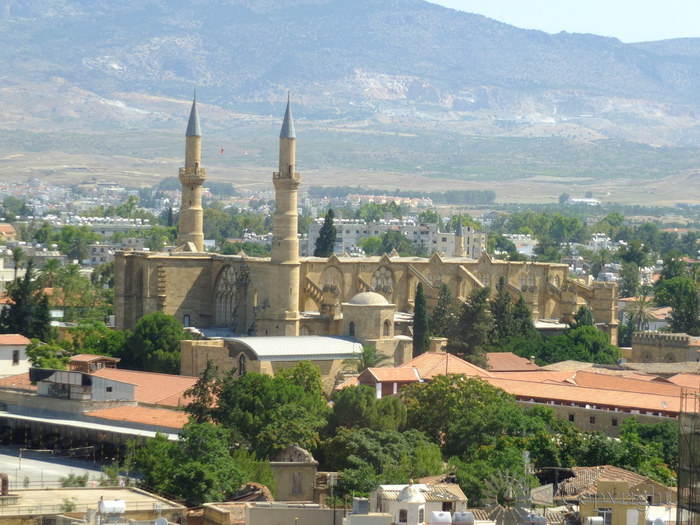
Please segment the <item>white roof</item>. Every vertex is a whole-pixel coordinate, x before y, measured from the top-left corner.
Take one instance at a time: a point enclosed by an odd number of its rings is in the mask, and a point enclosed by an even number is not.
[[[328,336],[300,336],[294,337],[275,336],[271,337],[230,337],[224,339],[242,344],[250,349],[260,361],[286,361],[292,359],[297,360],[318,360],[347,359],[362,352],[363,346],[360,342],[353,338]]]

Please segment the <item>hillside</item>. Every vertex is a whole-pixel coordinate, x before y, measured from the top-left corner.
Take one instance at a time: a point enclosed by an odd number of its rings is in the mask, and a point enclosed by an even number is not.
[[[0,145],[0,158],[35,151],[67,151],[57,138],[67,132],[77,134],[72,142],[77,156],[82,145],[94,143],[91,133],[104,133],[103,146],[130,165],[173,153],[124,145],[108,133],[118,131],[174,134],[165,141],[174,144],[193,90],[197,88],[208,133],[219,141],[236,134],[237,148],[250,148],[250,168],[269,164],[254,153],[268,145],[266,135],[280,116],[288,89],[292,91],[302,130],[306,126],[313,169],[358,168],[369,158],[378,158],[377,170],[413,172],[444,179],[474,177],[478,180],[544,176],[596,179],[612,176],[633,176],[639,164],[642,179],[682,174],[694,168],[700,133],[697,116],[700,105],[700,43],[695,39],[633,44],[598,36],[522,30],[481,16],[452,10],[417,0],[122,0],[0,0],[1,128],[33,134],[29,151],[22,140]],[[416,151],[408,136],[419,136],[436,147],[416,161],[405,155]],[[666,148],[657,165],[652,154],[638,145]],[[341,157],[336,150],[350,142],[355,149]],[[12,171],[11,163],[0,164],[0,177]],[[490,158],[472,158],[478,151],[490,151]],[[591,159],[582,152],[600,151],[599,159]],[[522,161],[508,157],[515,147]],[[354,141],[358,133],[370,138]],[[557,140],[544,146],[541,139]]]

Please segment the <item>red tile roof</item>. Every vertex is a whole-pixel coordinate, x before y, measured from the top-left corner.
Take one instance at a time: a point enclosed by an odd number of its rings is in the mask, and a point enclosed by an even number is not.
[[[30,340],[24,336],[19,334],[2,334],[0,337],[0,345],[21,345],[25,346],[30,344]]]
[[[395,368],[368,368],[357,378],[361,383],[363,379],[373,378],[378,382],[416,382],[420,380],[416,368]]]
[[[552,401],[560,405],[564,405],[573,403],[579,406],[589,405],[600,409],[613,409],[617,408],[623,411],[638,410],[645,412],[662,413],[676,416],[680,410],[680,397],[676,396],[582,387],[573,385],[549,383],[540,383],[529,381],[519,381],[494,378],[485,378],[489,383],[506,391],[522,401],[533,399],[537,402],[547,402]]]
[[[9,376],[0,379],[0,388],[15,388],[19,389],[37,391],[37,386],[32,384],[29,377],[29,373],[27,371],[26,373]]]
[[[437,375],[450,374],[463,374],[467,376],[485,377],[492,377],[491,373],[479,367],[448,353],[424,353],[400,366],[400,368],[416,368],[421,378],[425,380],[431,379]]]
[[[70,360],[72,362],[85,362],[87,363],[95,361],[104,359],[118,362],[122,359],[108,356],[97,355],[93,354],[79,354],[71,357]]]
[[[180,430],[188,420],[188,415],[184,412],[166,409],[141,407],[135,406],[121,406],[86,413],[86,415],[92,417],[120,421],[151,425],[170,428],[174,430]]]
[[[572,379],[575,385],[583,387],[629,392],[645,393],[662,395],[679,397],[681,393],[681,388],[675,384],[659,382],[642,381],[638,379],[616,376],[612,376],[590,372],[577,372]]]
[[[539,366],[530,362],[530,360],[516,355],[511,352],[497,352],[486,354],[489,366],[489,371],[526,371],[539,370]]]
[[[668,379],[671,382],[682,387],[691,388],[700,388],[700,375],[696,374],[686,373],[681,373],[673,376]]]
[[[91,375],[136,385],[135,392],[135,400],[139,403],[178,407],[185,405],[191,401],[183,397],[184,391],[192,387],[199,378],[194,377],[115,369],[102,368]]]
[[[0,233],[7,235],[8,234],[13,235],[11,234],[16,234],[16,231],[12,225],[8,223],[0,223]]]

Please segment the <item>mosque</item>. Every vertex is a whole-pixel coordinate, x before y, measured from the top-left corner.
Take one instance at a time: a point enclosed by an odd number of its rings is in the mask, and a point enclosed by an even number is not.
[[[324,347],[336,349],[327,353],[331,362],[357,350],[357,343],[370,344],[393,358],[397,365],[411,358],[410,339],[416,285],[422,282],[429,308],[434,307],[441,284],[450,286],[456,301],[463,301],[473,289],[493,285],[503,276],[515,301],[522,293],[536,321],[569,322],[580,304],[589,304],[598,327],[608,333],[614,345],[617,340],[617,291],[614,283],[596,282],[590,286],[569,277],[568,265],[496,260],[484,252],[478,259],[466,258],[463,230],[457,229],[453,254],[434,253],[430,258],[402,257],[395,253],[369,257],[299,257],[297,195],[302,176],[296,170],[296,134],[290,105],[288,101],[279,139],[279,169],[271,175],[275,193],[271,258],[250,257],[242,252],[232,257],[204,251],[202,189],[207,173],[201,162],[201,130],[195,98],[186,131],[185,165],[179,169],[182,191],[177,248],[169,253],[122,251],[116,254],[115,316],[118,329],[133,329],[140,316],[159,310],[180,320],[184,326],[219,335],[220,340],[192,342],[192,352],[208,344],[212,352],[194,356],[183,345],[183,373],[198,375],[208,358],[214,357],[214,347],[220,348],[222,365],[265,369],[255,345],[264,345],[272,368],[294,356],[322,355]],[[314,351],[310,342],[318,340],[318,336],[336,336],[319,345]],[[269,349],[274,340],[277,350]],[[340,349],[344,340],[350,345]]]

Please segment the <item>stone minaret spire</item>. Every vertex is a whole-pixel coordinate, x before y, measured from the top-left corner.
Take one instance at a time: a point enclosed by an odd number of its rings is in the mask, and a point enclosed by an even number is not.
[[[299,335],[299,300],[300,278],[297,201],[297,192],[301,181],[299,173],[295,172],[296,152],[296,140],[289,96],[280,136],[279,171],[273,173],[273,182],[275,189],[275,210],[273,218],[273,238],[272,243],[270,276],[268,284],[274,293],[274,300],[262,314],[266,319],[260,318],[258,335]]]
[[[456,257],[466,257],[465,242],[461,217],[459,217],[455,233],[455,242],[453,256]]]
[[[177,242],[180,247],[191,242],[197,251],[204,251],[202,195],[202,186],[206,178],[206,171],[201,166],[201,133],[195,92],[186,133],[185,167],[179,169],[179,176],[182,186],[182,201],[180,209],[178,238]]]

